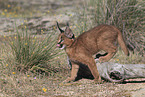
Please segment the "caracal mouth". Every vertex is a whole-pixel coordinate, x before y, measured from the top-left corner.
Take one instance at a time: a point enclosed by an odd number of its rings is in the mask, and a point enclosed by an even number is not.
[[[61,44],[57,44],[57,46],[59,49],[63,49],[67,46],[62,44]]]

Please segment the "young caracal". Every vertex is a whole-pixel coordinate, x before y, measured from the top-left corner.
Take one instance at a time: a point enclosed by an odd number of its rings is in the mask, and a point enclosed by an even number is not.
[[[65,30],[62,30],[59,26],[58,22],[57,21],[57,26],[60,31],[60,33],[58,37],[58,41],[57,46],[58,47],[61,49],[65,49],[66,52],[72,65],[71,75],[72,76],[65,80],[65,82],[75,81],[79,68],[79,64],[86,64],[89,68],[91,72],[94,77],[94,80],[97,82],[101,82],[101,79],[99,75],[95,61],[93,57],[93,55],[102,50],[108,53],[107,55],[99,58],[100,63],[101,62],[104,62],[109,60],[113,57],[117,50],[117,46],[114,45],[117,39],[118,41],[118,42],[122,49],[126,55],[129,55],[129,53],[124,41],[121,33],[115,26],[109,25],[101,25],[93,28],[88,31],[85,32],[80,35],[75,39],[75,37],[68,25],[67,25]]]

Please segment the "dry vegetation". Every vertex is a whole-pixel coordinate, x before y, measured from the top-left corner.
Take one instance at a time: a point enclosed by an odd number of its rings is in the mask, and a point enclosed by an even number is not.
[[[43,33],[44,31],[42,30],[40,35],[31,35],[31,31],[27,31],[27,26],[23,25],[23,29],[15,29],[16,34],[10,36],[0,35],[0,46],[1,44],[0,53],[1,53],[0,58],[0,96],[3,97],[27,97],[25,96],[32,97],[50,97],[48,96],[59,97],[72,96],[77,97],[81,96],[88,97],[92,96],[101,97],[131,97],[131,95],[137,96],[141,96],[145,95],[142,91],[141,94],[136,94],[136,91],[143,90],[145,86],[144,81],[138,81],[128,82],[128,84],[124,84],[120,83],[116,84],[107,82],[102,84],[95,84],[92,80],[88,79],[83,79],[76,82],[63,84],[62,81],[66,79],[70,75],[70,71],[66,60],[66,56],[64,52],[57,49],[55,49],[55,44],[57,36],[55,33],[50,33],[47,35]],[[143,5],[144,1],[137,2],[136,0],[90,0],[90,2],[84,2],[85,8],[82,12],[75,11],[79,14],[78,18],[78,22],[74,24],[73,28],[76,35],[89,29],[96,25],[103,23],[111,24],[117,26],[122,31],[128,45],[134,52],[131,51],[129,57],[125,56],[120,49],[111,61],[114,62],[123,63],[121,64],[128,63],[138,64],[140,63],[145,64],[145,46],[144,19],[145,21],[144,15],[145,9]],[[5,17],[21,17],[25,10],[22,8],[18,8],[18,5],[14,3],[14,4],[7,2],[3,2],[0,0],[0,5],[4,6],[0,10],[0,16]],[[31,15],[27,9],[25,13]],[[55,32],[58,30],[54,29],[53,31]]]

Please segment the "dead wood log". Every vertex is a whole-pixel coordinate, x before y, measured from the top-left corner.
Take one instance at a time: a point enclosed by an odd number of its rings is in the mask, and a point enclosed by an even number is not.
[[[102,79],[107,81],[114,82],[122,82],[127,79],[143,78],[145,78],[145,64],[121,64],[117,63],[107,62],[102,63],[96,62],[97,68]],[[83,78],[89,78],[93,79],[93,77],[90,70],[89,69],[87,65],[84,64],[80,64],[79,63],[80,67],[78,74],[79,79],[80,77]],[[68,57],[68,62],[70,69],[71,67],[72,66],[70,61]]]
[[[145,64],[123,64],[108,62],[104,62],[106,63],[98,63],[96,64],[98,68],[98,70],[102,79],[113,82],[121,82],[127,79],[143,78],[145,78]]]

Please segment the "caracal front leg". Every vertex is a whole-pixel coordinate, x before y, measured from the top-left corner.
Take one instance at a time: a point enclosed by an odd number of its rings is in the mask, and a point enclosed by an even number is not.
[[[68,82],[75,81],[75,79],[76,79],[79,68],[79,65],[73,62],[71,62],[72,64],[71,77],[67,78],[64,82]]]

